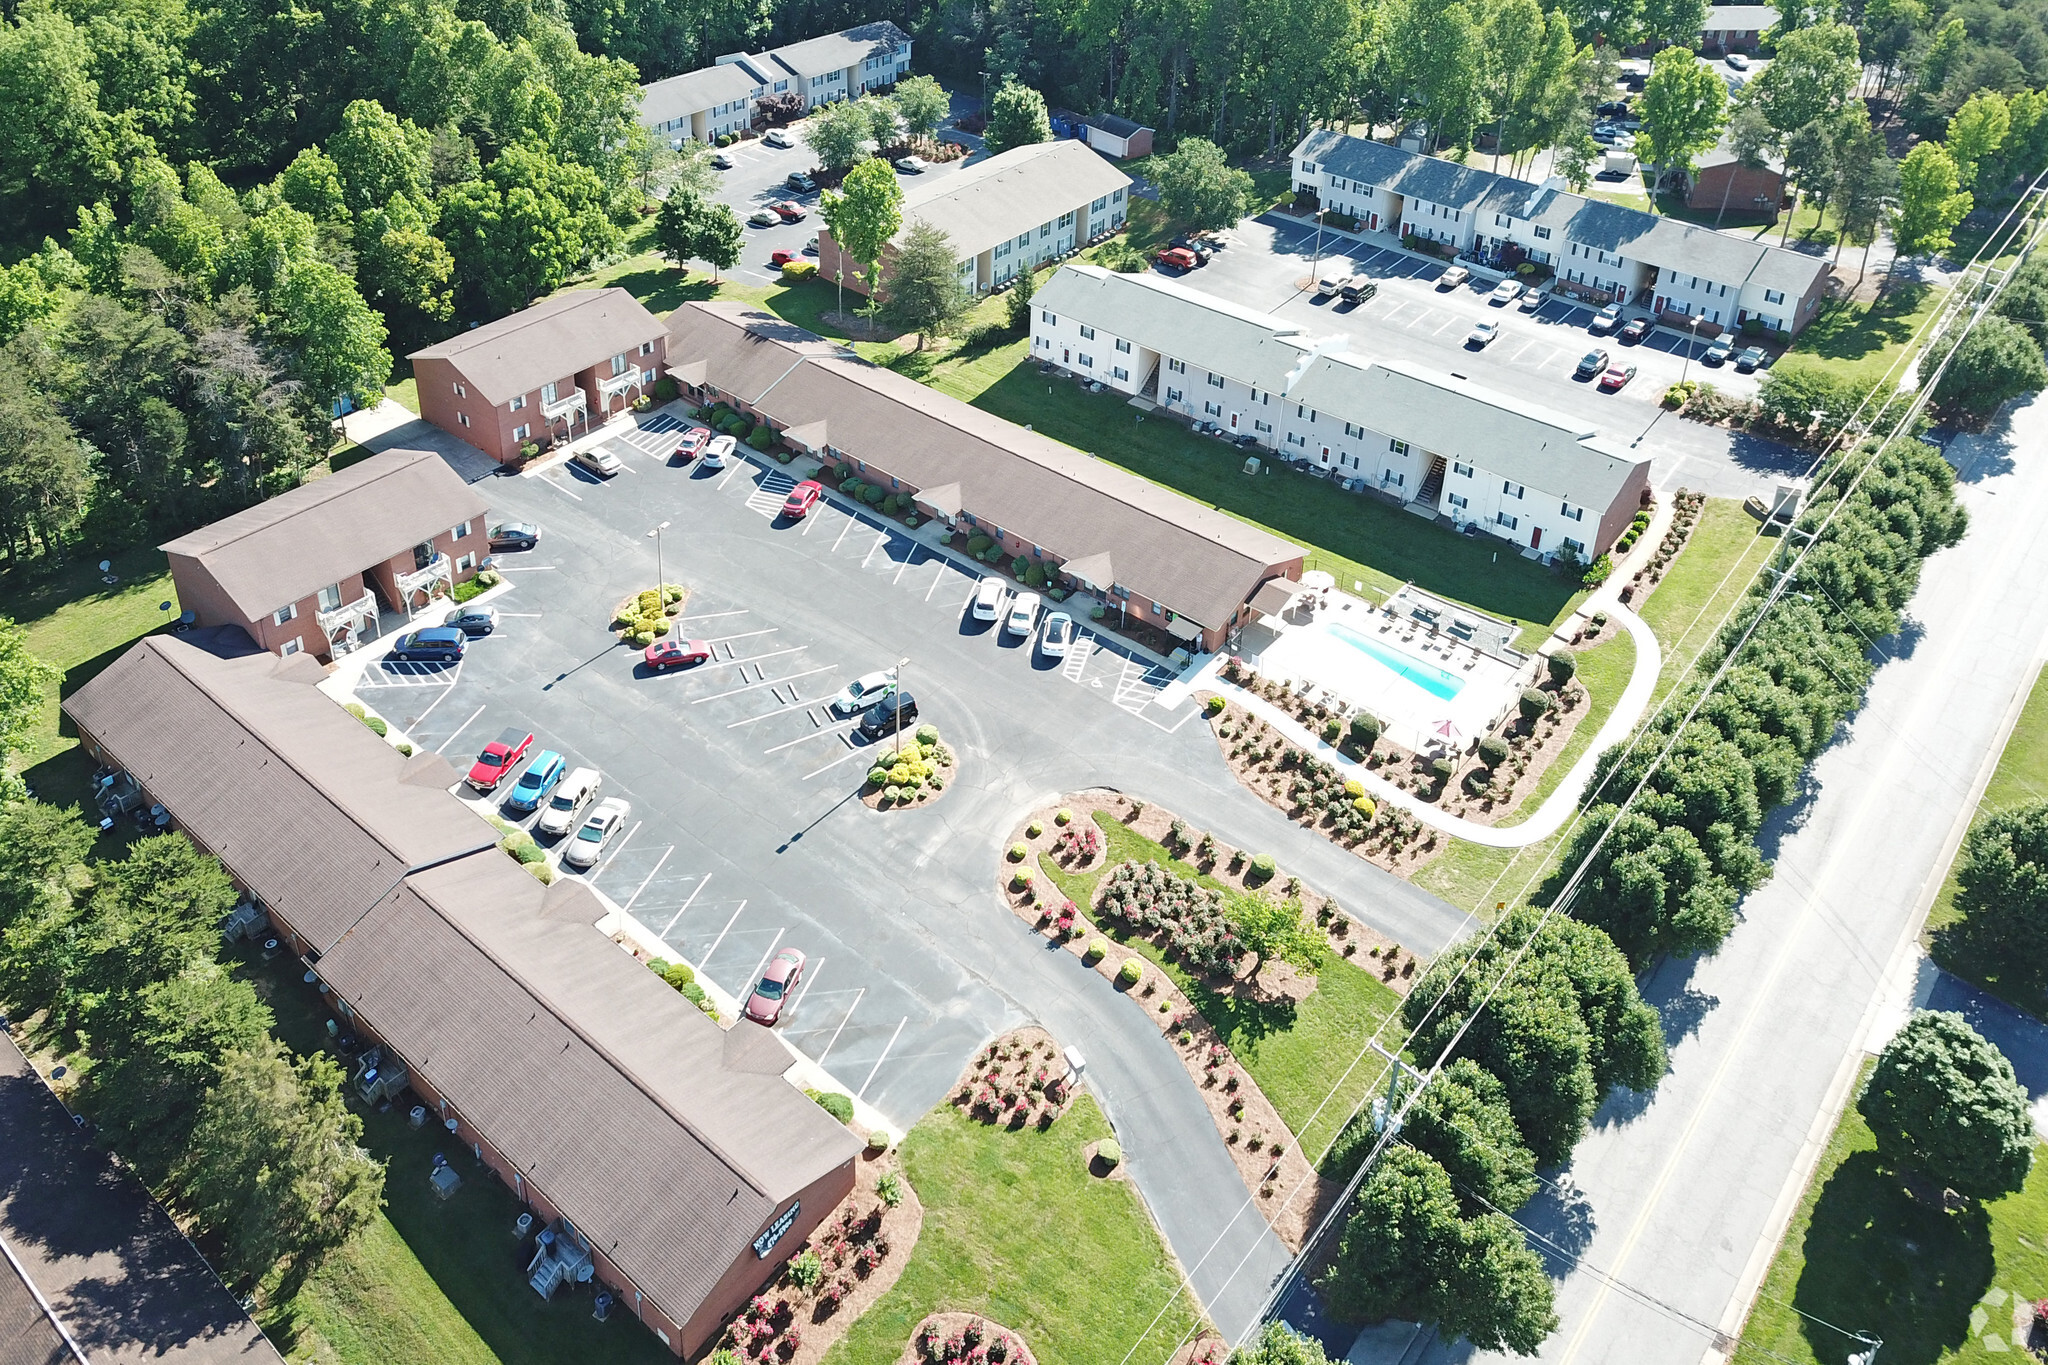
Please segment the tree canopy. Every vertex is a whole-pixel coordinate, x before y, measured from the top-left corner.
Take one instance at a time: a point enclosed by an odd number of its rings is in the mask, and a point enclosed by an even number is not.
[[[1252,179],[1248,172],[1230,165],[1220,147],[1202,138],[1187,138],[1171,153],[1155,159],[1153,177],[1163,206],[1172,220],[1194,230],[1218,230],[1234,224],[1250,211],[1254,192]]]
[[[1636,111],[1642,123],[1637,148],[1642,161],[1663,171],[1690,172],[1698,156],[1713,147],[1725,123],[1726,88],[1717,74],[1685,47],[1669,47],[1656,54]]]
[[[1048,141],[1052,137],[1045,100],[1039,92],[1014,80],[1006,80],[990,99],[984,141],[985,149],[993,155],[1022,146]]]
[[[2020,1189],[2031,1167],[2034,1138],[2026,1095],[2005,1056],[1978,1034],[1960,1014],[1918,1010],[1881,1053],[1857,1104],[1876,1137],[1879,1157],[1896,1169],[1917,1170],[1967,1198],[1983,1200]]]
[[[961,281],[958,252],[945,232],[922,219],[913,219],[896,249],[887,274],[881,314],[895,326],[918,333],[919,350],[929,337],[944,334],[973,308],[973,299]]]

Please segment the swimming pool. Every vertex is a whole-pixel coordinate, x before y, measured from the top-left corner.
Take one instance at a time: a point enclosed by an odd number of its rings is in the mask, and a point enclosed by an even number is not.
[[[1426,663],[1342,624],[1331,622],[1326,628],[1331,635],[1435,696],[1447,700],[1456,698],[1465,686],[1466,679],[1446,670]]]

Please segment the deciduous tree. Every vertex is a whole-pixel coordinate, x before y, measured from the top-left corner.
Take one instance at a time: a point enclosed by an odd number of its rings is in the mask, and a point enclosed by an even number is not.
[[[1891,229],[1897,256],[1912,257],[1946,252],[1953,244],[1951,233],[1972,208],[1972,194],[1958,189],[1960,178],[1953,160],[1944,146],[1924,141],[1913,148],[1898,168],[1898,207]]]
[[[854,167],[846,176],[838,193],[828,191],[821,197],[820,212],[841,252],[860,266],[871,298],[875,295],[880,260],[885,247],[902,227],[902,191],[892,166],[872,156]]]
[[[914,139],[929,140],[950,115],[950,97],[936,79],[928,75],[905,77],[896,87],[894,97],[897,112],[908,135]]]
[[[1194,230],[1218,230],[1233,225],[1248,213],[1255,188],[1249,173],[1231,166],[1220,148],[1203,138],[1186,138],[1173,153],[1156,159],[1153,177],[1159,191],[1161,204],[1172,220]]]
[[[882,312],[892,325],[918,334],[918,349],[922,350],[928,337],[946,334],[973,306],[972,297],[960,282],[959,256],[948,234],[921,219],[913,219],[895,250],[888,270]]]
[[[1949,123],[1945,145],[1956,167],[1959,185],[1965,188],[1979,188],[1979,180],[1997,180],[1998,156],[2012,127],[2008,102],[2000,92],[1990,90],[1976,92],[1959,108]],[[1987,185],[1980,188],[1995,189],[1997,185]]]
[[[1685,47],[1671,47],[1657,53],[1636,110],[1642,122],[1637,149],[1643,161],[1663,172],[1690,173],[1698,156],[1714,146],[1725,123],[1726,88],[1717,74]]]
[[[1039,92],[1013,79],[1006,79],[989,101],[987,125],[983,136],[985,149],[993,155],[1018,147],[1051,140],[1051,131],[1045,100]]]
[[[1964,914],[1967,931],[1985,947],[1985,954],[2021,978],[2036,981],[2048,978],[2048,801],[2036,801],[1993,813],[1977,822],[1970,830],[1956,865],[1956,908]]]
[[[1225,919],[1253,959],[1246,976],[1254,980],[1260,968],[1268,960],[1281,960],[1305,975],[1313,975],[1322,965],[1326,946],[1323,936],[1305,922],[1301,903],[1292,897],[1277,903],[1262,896],[1242,892],[1228,896],[1224,909]]]
[[[853,166],[869,155],[872,136],[872,123],[866,111],[853,102],[839,101],[827,105],[813,113],[806,123],[802,137],[822,166],[835,170]]]
[[[2007,317],[1995,314],[1975,319],[1956,345],[1947,344],[1948,338],[1939,338],[1922,354],[1917,371],[1923,385],[1933,380],[1932,401],[1937,405],[1979,421],[1989,417],[2003,402],[2048,387],[2048,366],[2039,343],[2028,329]],[[1937,380],[1932,377],[1944,358],[1948,362]]]
[[[2034,1141],[2026,1096],[2007,1058],[1977,1033],[1960,1014],[1918,1010],[1881,1053],[1857,1104],[1876,1138],[1879,1157],[1893,1168],[1921,1172],[1967,1198],[1985,1200],[2020,1189],[2030,1171]]]
[[[1459,1057],[1429,1084],[1410,1108],[1402,1132],[1403,1139],[1439,1162],[1450,1176],[1468,1212],[1484,1212],[1491,1208],[1510,1213],[1522,1207],[1536,1192],[1535,1159],[1515,1123],[1503,1083],[1469,1058]]]

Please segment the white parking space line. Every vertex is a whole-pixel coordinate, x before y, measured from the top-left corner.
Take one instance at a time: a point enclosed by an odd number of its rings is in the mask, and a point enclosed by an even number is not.
[[[842,764],[850,759],[872,754],[872,750],[867,747],[855,747],[846,754],[822,767],[810,773],[805,774],[802,780],[807,781]]]
[[[735,640],[754,637],[770,633],[776,633],[780,628],[764,628],[764,629],[708,639],[705,643],[715,645]]]
[[[670,845],[662,854],[652,869],[637,887],[621,908],[629,913],[648,884],[653,880],[674,850],[675,845]]]
[[[740,615],[749,614],[749,608],[732,610],[675,618],[678,624],[690,621],[700,621]]]
[[[578,502],[583,500],[580,495],[564,486],[554,479],[543,475],[541,481],[570,497]]]
[[[879,532],[876,541],[871,545],[870,549],[863,558],[861,565],[863,570],[867,567],[875,550],[880,548],[890,540],[891,533],[886,530]]]
[[[903,561],[892,581],[892,586],[900,582],[903,573],[915,562],[918,547],[913,547],[912,554]]]
[[[713,662],[710,667],[729,666],[736,664],[757,664],[764,660],[776,658],[803,651],[807,646],[800,645],[756,656],[751,656],[746,659],[733,659]]]
[[[433,751],[440,754],[485,710],[485,706],[480,705],[472,715],[468,718]]]
[[[822,1067],[826,1058],[836,1044],[846,1025],[850,1020],[864,995],[865,991],[864,986],[856,992],[854,1001],[826,1046],[817,1057],[817,1064]]]
[[[1446,329],[1455,325],[1459,322],[1459,318],[1454,314],[1432,332],[1432,336],[1439,335]]]
[[[1079,682],[1085,672],[1090,657],[1095,649],[1094,636],[1084,633],[1076,637],[1069,650],[1069,656],[1061,668],[1062,675],[1070,681]]]
[[[849,516],[838,537],[834,543],[833,550],[834,554],[847,533],[857,521],[856,517]]]
[[[698,961],[698,970],[705,970],[709,960],[715,953],[736,920],[746,907],[747,901],[743,899],[728,920],[711,946]]]
[[[714,485],[715,490],[722,491],[726,483],[730,481],[733,476],[742,470],[749,467],[745,461],[736,459],[726,472]]]
[[[443,690],[440,696],[436,697],[420,715],[412,719],[407,728],[417,726],[425,721],[426,717],[454,690],[452,685]]]
[[[589,874],[588,881],[594,883],[603,872],[609,870],[637,832],[643,822],[636,821],[609,856],[605,859],[601,867],[595,869]]]
[[[799,1008],[809,992],[827,959],[821,957],[813,963],[808,963],[802,987],[797,996],[789,1005],[789,1010],[792,1014]]]
[[[743,1008],[753,992],[782,937],[786,932],[786,927],[777,930],[774,938],[751,975],[745,979],[746,986],[745,993],[737,996]]]
[[[946,573],[951,566],[947,560],[943,558],[936,559],[937,570],[924,598],[928,602],[939,583],[945,577]]]
[[[771,754],[820,737],[827,734],[837,735],[839,732],[821,729],[762,751],[763,755]]]
[[[764,714],[729,723],[726,728],[738,728],[776,717],[810,710],[815,703],[801,703],[795,705],[783,706]]]
[[[806,515],[804,519],[805,524],[799,535],[806,538],[811,532],[823,519],[822,515],[826,508],[821,506],[813,509],[812,513]]]
[[[673,930],[674,926],[687,911],[713,875],[707,872],[700,880],[661,932],[660,936],[665,942],[669,932]]]
[[[774,679],[765,679],[740,687],[690,700],[691,705],[701,704],[740,693],[755,690],[762,687],[775,686],[826,671],[837,666],[829,665]]]
[[[907,1022],[907,1016],[900,1021],[889,1042],[878,1056],[868,1075],[855,1096],[856,1100],[862,1098],[878,1070],[897,1040]]]

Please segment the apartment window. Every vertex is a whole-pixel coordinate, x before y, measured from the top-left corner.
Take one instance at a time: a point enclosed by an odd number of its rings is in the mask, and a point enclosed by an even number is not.
[[[641,356],[652,355],[654,348],[654,344],[652,341],[642,342],[639,352]]]
[[[1167,389],[1167,402],[1170,404],[1184,402],[1184,396],[1181,390],[1174,388]]]
[[[1041,240],[1047,239],[1051,236],[1052,226],[1049,222],[1040,225],[1039,236]]]
[[[1072,226],[1074,221],[1074,212],[1070,211],[1060,217],[1057,224],[1060,228],[1064,229]]]
[[[1205,414],[1211,416],[1220,416],[1222,413],[1221,405],[1205,400],[1204,409]]]
[[[1125,195],[1125,190],[1122,188],[1118,188],[1112,191],[1111,197],[1112,203],[1122,203]]]
[[[1118,339],[1114,341],[1115,348],[1118,352],[1127,354],[1131,352],[1131,345],[1128,340]]]
[[[296,604],[288,604],[277,609],[273,614],[274,623],[278,625],[287,624],[296,617]]]
[[[522,424],[513,429],[512,436],[515,441],[524,442],[528,440],[530,435],[530,425]]]
[[[1509,481],[1503,481],[1503,495],[1517,499],[1521,499],[1525,493],[1525,486]]]
[[[1094,200],[1091,206],[1091,212],[1102,212],[1107,206],[1109,197],[1105,196]]]
[[[1028,231],[1016,239],[1015,245],[1019,248],[1026,248],[1030,245],[1031,237]]]
[[[472,521],[466,520],[453,527],[451,533],[452,538],[458,540],[468,537],[473,533],[474,525]]]
[[[1225,387],[1225,381],[1223,377],[1212,373],[1207,378],[1208,385],[1219,389]]]
[[[1317,168],[1315,163],[1311,161],[1304,161],[1301,167],[1304,173],[1310,174],[1314,174]]]
[[[515,412],[522,410],[526,404],[526,399],[524,395],[515,396],[508,404],[508,411]]]
[[[1080,326],[1080,334],[1083,339],[1095,339],[1096,335],[1095,329],[1091,326],[1085,325]]]
[[[1568,552],[1575,557],[1584,558],[1585,547],[1583,543],[1571,538],[1564,538],[1561,542],[1560,549]]]
[[[466,413],[457,413],[459,423],[462,427],[467,428],[471,426],[470,419]]]
[[[1765,295],[1766,301],[1773,304],[1783,303],[1784,296],[1781,291],[1771,290],[1766,290]]]
[[[1389,450],[1396,455],[1405,456],[1409,453],[1408,443],[1397,439],[1389,439]]]
[[[1307,443],[1305,437],[1297,433],[1288,433],[1286,439],[1288,444],[1299,447],[1305,447]]]
[[[543,385],[541,391],[541,398],[543,406],[549,406],[557,402],[558,392],[558,385],[552,381]]]
[[[1448,501],[1452,507],[1460,509],[1465,509],[1469,507],[1469,500],[1460,494],[1449,494]]]
[[[1548,227],[1538,225],[1534,229],[1534,234],[1538,239],[1545,240],[1549,240],[1552,235],[1552,230]]]
[[[1508,226],[1510,221],[1508,215],[1497,213],[1495,217],[1496,226],[1504,227]]]
[[[467,397],[467,392],[466,385],[456,381],[452,386],[453,391],[457,397]]]
[[[1263,434],[1270,434],[1273,429],[1271,424],[1263,421],[1255,420],[1253,424],[1255,432]]]
[[[1127,370],[1121,367],[1113,367],[1112,372],[1113,378],[1119,381],[1128,381],[1129,375]]]
[[[1393,486],[1397,487],[1401,487],[1405,486],[1405,474],[1401,473],[1389,473],[1386,477],[1388,482]]]
[[[456,568],[458,572],[469,572],[475,568],[477,558],[474,552],[461,556],[457,563]]]
[[[1040,319],[1043,324],[1050,325],[1057,325],[1057,317],[1048,310],[1041,309]]]
[[[1451,467],[1453,473],[1463,477],[1472,477],[1474,473],[1473,466],[1454,461]]]
[[[1084,368],[1092,368],[1093,365],[1092,356],[1082,353],[1077,355],[1077,360],[1080,366]]]
[[[1561,503],[1560,515],[1576,522],[1583,521],[1584,509],[1580,507],[1574,507],[1568,503]]]
[[[1501,512],[1496,515],[1495,521],[1498,525],[1507,530],[1515,530],[1519,524],[1517,518],[1505,512]]]
[[[300,653],[302,649],[302,640],[298,637],[294,637],[282,644],[280,648],[280,654],[284,656],[291,656]]]
[[[1350,423],[1347,421],[1344,425],[1344,431],[1346,436],[1357,437],[1362,437],[1364,434],[1363,428]]]
[[[1167,365],[1170,372],[1177,373],[1185,373],[1185,363],[1178,359],[1174,359],[1168,358]]]
[[[641,382],[645,385],[651,385],[655,383],[657,379],[656,371],[649,369],[641,372]]]
[[[339,607],[342,601],[340,585],[336,583],[321,588],[316,595],[317,607],[318,611],[331,611]]]
[[[623,352],[611,357],[611,374],[615,377],[625,373],[631,368],[628,358]]]

